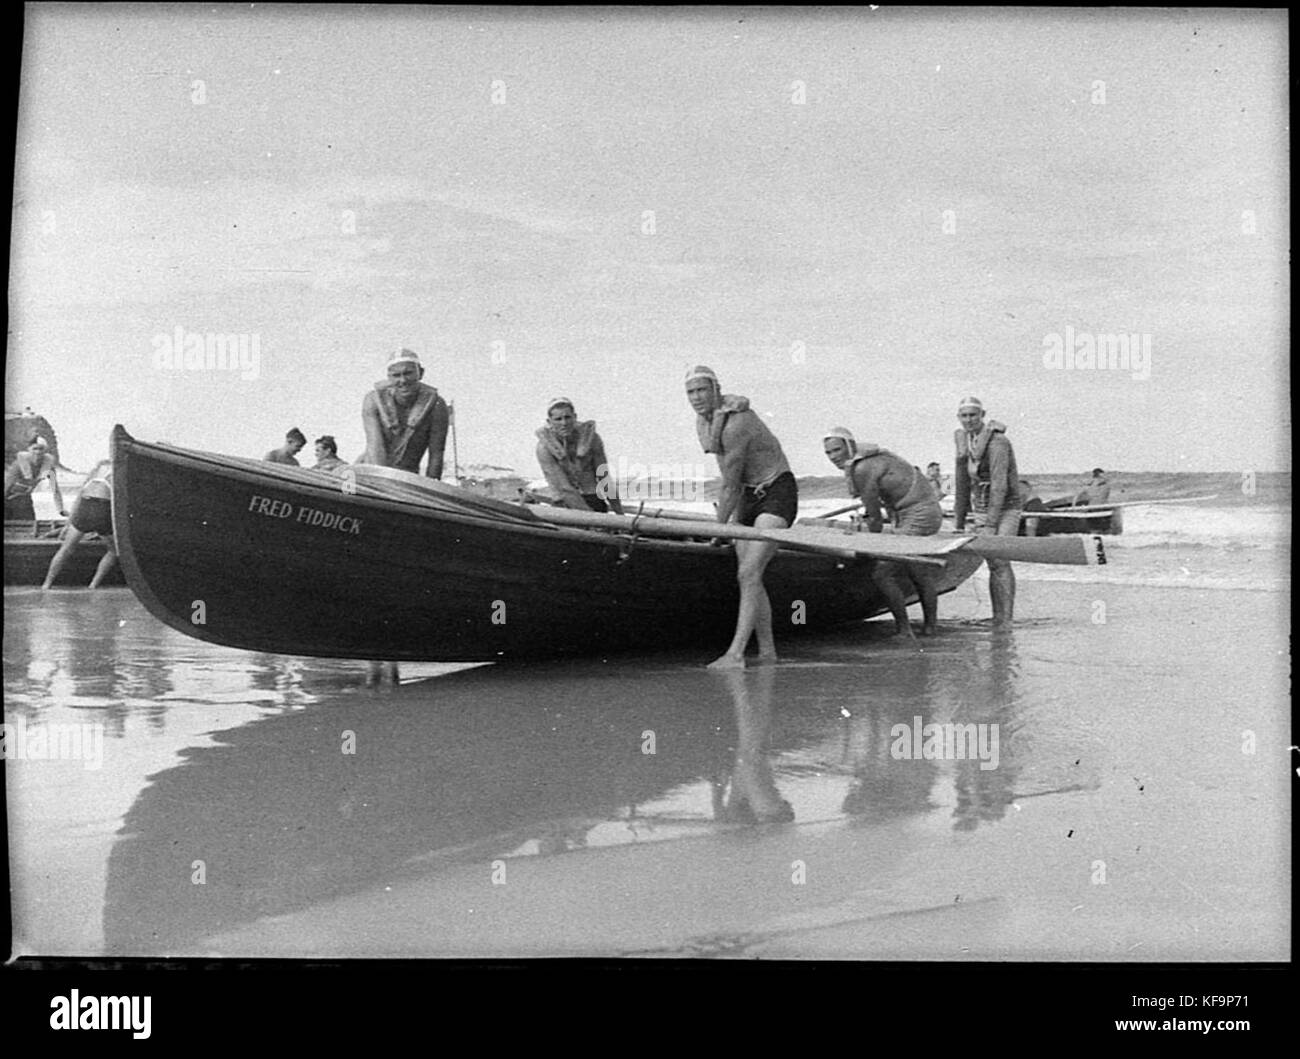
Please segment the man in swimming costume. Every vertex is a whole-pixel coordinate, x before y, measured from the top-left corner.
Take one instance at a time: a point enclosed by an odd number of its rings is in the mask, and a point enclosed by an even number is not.
[[[362,415],[366,438],[365,462],[399,469],[418,474],[422,457],[429,452],[425,475],[436,480],[442,477],[446,441],[450,420],[448,406],[436,389],[422,382],[424,371],[417,354],[408,349],[402,349],[388,361],[386,380],[377,383],[364,399]]]
[[[941,501],[944,497],[946,493],[943,483],[940,464],[937,462],[932,462],[927,465],[926,476],[930,482],[935,494],[936,499]]]
[[[117,564],[117,553],[113,533],[111,500],[112,470],[110,462],[101,464],[83,487],[75,504],[62,543],[52,560],[42,586],[43,590],[50,589],[63,566],[84,535],[95,532],[105,539],[107,550],[97,567],[89,586],[96,589]]]
[[[859,444],[847,428],[835,427],[823,437],[825,455],[846,475],[850,494],[861,498],[868,530],[875,533],[881,532],[884,520],[882,508],[890,517],[898,534],[924,536],[936,534],[942,525],[942,512],[930,481],[919,469],[896,455],[873,444]],[[914,589],[921,601],[923,616],[922,635],[932,635],[937,632],[937,592],[933,579],[917,567],[895,562],[877,561],[873,570],[873,580],[884,595],[896,625],[896,632],[908,639],[915,638],[907,617],[906,598]]]
[[[1045,503],[1048,510],[1053,510],[1078,506],[1100,505],[1106,503],[1110,494],[1110,485],[1103,470],[1096,467],[1091,473],[1091,479],[1079,493],[1068,496],[1056,498]]]
[[[45,438],[37,436],[31,441],[26,451],[19,452],[5,472],[5,521],[35,521],[36,517],[31,494],[44,478],[49,481],[55,504],[61,516],[67,515],[57,478],[56,461]]]
[[[341,476],[342,470],[350,465],[346,462],[340,459],[337,454],[337,443],[334,437],[329,435],[323,435],[315,441],[315,453],[317,461],[313,469]]]
[[[968,397],[959,403],[958,416],[961,427],[953,434],[956,448],[954,524],[956,533],[963,533],[967,514],[971,512],[977,534],[1000,536],[1018,536],[1022,501],[1014,451],[1005,434],[1006,426],[994,420],[985,421],[985,411],[978,398]],[[1010,629],[1014,612],[1015,578],[1011,563],[1006,560],[988,559],[993,620],[995,629]]]
[[[557,396],[547,406],[547,424],[535,432],[538,439],[536,455],[547,482],[558,495],[561,506],[572,509],[623,514],[623,509],[618,494],[618,484],[611,475],[602,440],[596,430],[594,420],[578,422],[572,400]]]
[[[295,426],[286,433],[284,445],[267,453],[265,457],[265,461],[295,466],[300,466],[296,456],[306,445],[306,436]]]
[[[687,398],[696,415],[697,435],[706,453],[716,453],[722,479],[716,510],[719,523],[733,522],[758,528],[789,528],[797,516],[797,486],[779,442],[743,397],[722,394],[715,372],[699,365],[687,373],[685,384]],[[770,600],[763,584],[763,573],[779,546],[763,541],[735,541],[740,598],[736,628],[732,641],[726,652],[712,663],[711,668],[743,668],[745,650],[752,635],[758,637],[759,659],[764,662],[776,661]]]

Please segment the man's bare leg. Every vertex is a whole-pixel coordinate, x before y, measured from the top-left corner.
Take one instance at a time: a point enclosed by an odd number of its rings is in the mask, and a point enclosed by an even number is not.
[[[46,590],[51,588],[59,572],[66,563],[68,557],[84,535],[83,532],[68,524],[66,535],[48,569],[41,590]]]
[[[931,636],[937,634],[937,592],[934,579],[928,572],[915,570],[911,574],[912,579],[917,588],[920,598],[923,615],[922,635]]]
[[[758,580],[758,591],[759,611],[755,628],[758,641],[758,661],[772,664],[778,660],[774,637],[773,614],[770,600],[762,580],[767,566],[778,550],[777,545],[762,545],[766,550]],[[788,528],[788,523],[781,517],[767,513],[758,515],[755,521],[755,528],[780,529]]]
[[[895,621],[895,634],[900,635],[906,639],[915,639],[907,614],[906,595],[900,581],[906,576],[897,563],[881,561],[877,564],[872,576],[873,581],[880,590]]]
[[[98,588],[105,578],[116,566],[118,559],[114,540],[110,537],[107,541],[107,552],[101,559],[89,586],[92,590]]]
[[[368,668],[366,686],[371,687],[377,687],[381,685],[396,686],[400,684],[398,663],[389,661],[369,661]]]
[[[761,659],[772,660],[776,659],[770,602],[763,584],[763,573],[777,550],[777,545],[758,541],[736,541],[737,575],[740,592],[737,625],[731,644],[724,654],[710,664],[710,668],[743,668],[745,651],[751,636],[757,633]],[[786,523],[780,517],[764,513],[755,520],[755,528],[786,528]]]
[[[1015,592],[1015,577],[1010,561],[989,559],[988,563],[990,579],[989,585],[993,614],[993,628],[998,629],[1006,629],[1012,627]]]

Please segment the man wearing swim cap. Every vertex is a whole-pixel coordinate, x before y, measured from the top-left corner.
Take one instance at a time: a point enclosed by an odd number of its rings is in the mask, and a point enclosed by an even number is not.
[[[386,379],[377,383],[364,399],[362,413],[366,439],[365,462],[416,473],[426,450],[428,459],[425,475],[433,479],[440,479],[443,471],[444,453],[450,420],[448,406],[436,389],[421,382],[424,370],[416,353],[403,349],[388,361]]]
[[[536,455],[547,482],[558,495],[561,506],[572,509],[623,514],[616,483],[611,476],[602,438],[596,431],[595,420],[578,422],[573,402],[564,396],[551,399],[547,407],[547,424],[535,432],[538,439]]]
[[[880,533],[883,525],[882,508],[889,513],[898,534],[924,536],[936,534],[942,525],[942,512],[930,482],[917,467],[875,444],[859,444],[847,428],[835,427],[823,437],[825,455],[846,475],[850,495],[861,498],[869,532]],[[873,581],[880,589],[895,620],[897,634],[909,639],[915,639],[907,615],[906,598],[914,589],[922,604],[924,636],[937,633],[937,591],[931,578],[917,568],[910,568],[905,564],[878,560],[873,568]]]
[[[993,419],[985,423],[983,405],[977,398],[968,397],[959,404],[958,417],[961,426],[954,434],[956,450],[954,523],[956,532],[963,532],[967,514],[972,513],[977,534],[1017,537],[1023,503],[1014,451],[1005,434],[1006,427]],[[995,628],[1009,628],[1013,618],[1015,587],[1015,577],[1010,561],[989,558],[987,562],[990,575],[990,593]]]
[[[797,514],[797,486],[779,442],[742,396],[723,395],[715,372],[699,365],[688,372],[685,382],[687,399],[697,416],[697,435],[705,452],[716,453],[722,479],[716,510],[718,522],[777,529],[792,526]],[[736,629],[728,650],[711,664],[711,668],[744,668],[744,653],[752,635],[758,637],[759,659],[765,662],[776,661],[771,605],[763,583],[763,574],[779,546],[762,541],[735,541],[740,599]]]
[[[5,521],[35,521],[36,517],[31,494],[44,478],[49,481],[55,504],[61,516],[67,515],[57,478],[55,457],[49,450],[49,445],[43,437],[36,436],[29,444],[27,450],[17,454],[5,473]]]

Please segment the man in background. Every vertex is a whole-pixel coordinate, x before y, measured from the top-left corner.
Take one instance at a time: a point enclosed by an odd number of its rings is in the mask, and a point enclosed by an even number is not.
[[[31,495],[43,479],[49,481],[55,504],[61,516],[67,515],[57,478],[55,457],[50,453],[48,442],[38,435],[30,443],[27,450],[18,453],[5,472],[5,521],[35,521],[36,517]]]
[[[300,466],[296,456],[305,446],[307,440],[305,435],[295,426],[286,433],[284,445],[267,453],[264,459],[270,462],[296,466]]]
[[[347,462],[340,459],[337,454],[337,443],[334,437],[330,435],[323,435],[315,441],[315,453],[317,462],[312,469],[334,474],[338,474],[345,468],[349,466]]]
[[[992,419],[986,423],[983,404],[973,396],[960,401],[958,412],[960,428],[953,434],[956,448],[954,524],[956,532],[962,533],[969,512],[978,534],[996,536],[1018,536],[1022,499],[1014,451],[1005,434],[1006,426]],[[1009,629],[1013,619],[1015,588],[1014,572],[1009,560],[986,559],[990,574],[990,591],[995,629]]]

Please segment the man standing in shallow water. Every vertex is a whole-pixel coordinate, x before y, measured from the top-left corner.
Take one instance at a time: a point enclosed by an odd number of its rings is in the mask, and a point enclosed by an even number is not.
[[[959,404],[958,417],[961,427],[953,434],[956,448],[954,521],[957,534],[963,532],[967,513],[972,513],[977,534],[993,536],[1018,536],[1023,502],[1014,451],[1005,434],[1006,427],[993,419],[985,423],[983,405],[976,397],[967,397]],[[1010,561],[989,558],[988,563],[994,629],[1010,629],[1013,617],[1015,590],[1015,577]]]
[[[717,507],[717,521],[778,530],[793,525],[797,512],[797,486],[779,442],[748,404],[747,398],[722,394],[715,372],[699,365],[688,372],[685,382],[687,399],[697,415],[697,435],[705,452],[716,453],[722,480]],[[744,653],[752,635],[757,635],[760,662],[776,661],[770,600],[763,583],[764,572],[779,546],[761,541],[735,541],[740,599],[735,633],[727,652],[710,664],[711,668],[744,668]]]

